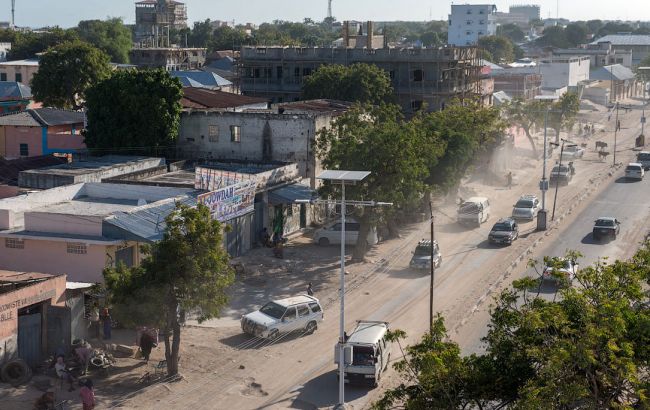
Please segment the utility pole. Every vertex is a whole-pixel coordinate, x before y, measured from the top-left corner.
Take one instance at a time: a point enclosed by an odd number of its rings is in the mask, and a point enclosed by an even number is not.
[[[435,268],[434,259],[435,245],[434,247],[435,233],[434,227],[435,225],[435,218],[433,212],[432,204],[430,200],[429,204],[430,206],[430,229],[431,251],[430,274],[430,284],[429,307],[429,325],[430,333],[433,334],[433,296],[434,288]]]
[[[547,230],[547,221],[546,198],[546,193],[548,189],[548,181],[546,177],[547,159],[548,154],[547,149],[548,144],[547,141],[547,126],[548,114],[549,110],[545,110],[544,115],[544,127],[543,168],[543,172],[542,179],[540,182],[540,189],[542,192],[542,209],[538,212],[537,217],[537,230]]]
[[[565,142],[571,142],[564,139],[561,139],[561,147],[560,158],[558,166],[558,171],[556,177],[556,183],[554,199],[552,214],[552,220],[554,220],[558,192],[559,184],[559,178],[561,171],[563,152]],[[574,147],[577,145],[572,143],[568,146]],[[571,167],[569,167],[568,172],[571,173],[572,171]]]
[[[616,102],[616,118],[615,123],[614,140],[613,161],[613,166],[617,165],[616,164],[616,158],[617,138],[617,132],[619,128],[619,104],[620,103]]]

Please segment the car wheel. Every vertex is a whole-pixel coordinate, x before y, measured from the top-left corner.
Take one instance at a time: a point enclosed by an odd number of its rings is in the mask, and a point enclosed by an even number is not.
[[[310,321],[306,326],[305,330],[306,334],[313,334],[316,329],[317,329],[317,323],[314,321]]]
[[[617,236],[617,235],[615,232],[612,236],[612,239],[615,240],[616,240]]]
[[[321,246],[328,246],[330,243],[328,239],[323,237],[319,239],[318,244]]]
[[[436,268],[439,268],[441,266],[442,258],[441,256],[440,256],[437,261],[436,266]]]
[[[279,330],[277,329],[273,329],[269,334],[268,339],[272,340],[276,340],[279,336]]]

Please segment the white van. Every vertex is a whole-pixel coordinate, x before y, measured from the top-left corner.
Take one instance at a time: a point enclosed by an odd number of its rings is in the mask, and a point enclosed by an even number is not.
[[[345,367],[344,371],[345,383],[353,384],[368,385],[376,387],[381,378],[381,373],[388,368],[391,352],[391,347],[392,343],[386,339],[386,335],[389,329],[388,323],[380,321],[359,320],[353,332],[349,334],[344,345]],[[339,364],[339,344],[337,343],[335,347],[334,364]]]
[[[464,225],[473,225],[480,226],[481,223],[485,222],[489,219],[490,209],[489,199],[485,197],[471,197],[460,204],[457,213],[457,222]]]
[[[340,220],[330,223],[319,229],[314,232],[313,241],[322,246],[326,246],[332,244],[336,244],[340,245],[341,241],[341,230],[342,226]],[[360,228],[360,223],[353,218],[346,218],[345,231],[346,229],[345,238],[346,245],[356,245]],[[374,245],[378,243],[378,237],[376,227],[372,226],[370,229],[367,236],[367,241],[369,245]]]

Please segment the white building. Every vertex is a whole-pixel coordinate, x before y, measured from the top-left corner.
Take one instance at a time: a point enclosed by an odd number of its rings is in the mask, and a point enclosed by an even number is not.
[[[539,72],[542,76],[542,88],[549,89],[559,89],[565,87],[573,87],[577,86],[579,82],[584,81],[589,79],[590,63],[590,57],[585,56],[579,57],[571,57],[553,58],[541,61],[539,65]]]
[[[477,43],[480,37],[492,35],[496,35],[497,24],[496,19],[496,5],[483,4],[479,5],[471,5],[467,4],[461,5],[451,5],[451,14],[449,15],[448,44],[459,46],[471,45]]]

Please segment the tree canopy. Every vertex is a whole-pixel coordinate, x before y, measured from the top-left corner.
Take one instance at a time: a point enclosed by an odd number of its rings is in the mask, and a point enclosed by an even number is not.
[[[564,409],[647,408],[650,404],[647,393],[650,376],[647,371],[650,354],[650,298],[645,289],[650,278],[650,250],[647,243],[630,261],[602,262],[580,270],[575,277],[576,287],[563,280],[555,299],[550,300],[540,297],[540,281],[536,278],[527,278],[513,282],[513,286],[497,296],[490,311],[491,319],[487,336],[483,340],[486,352],[462,356],[457,344],[449,339],[441,316],[435,320],[432,332],[425,335],[420,342],[406,349],[406,359],[394,365],[403,378],[400,385],[387,391],[374,406],[378,409],[406,408],[411,409],[452,409],[475,408],[532,409]],[[555,270],[564,262],[559,258],[545,258],[544,264]],[[396,330],[390,337],[397,340],[405,334]],[[568,252],[567,258],[580,258],[577,252]],[[538,262],[532,261],[530,265],[541,266]]]
[[[497,35],[505,37],[509,39],[514,43],[520,42],[524,41],[525,37],[524,31],[517,25],[512,23],[497,26]]]
[[[391,101],[393,97],[393,90],[390,79],[385,71],[375,65],[358,63],[349,66],[337,65],[323,65],[313,73],[305,78],[301,95],[305,99],[315,99],[324,98],[354,102],[377,104]]]
[[[7,29],[0,30],[0,41],[11,42],[12,46],[7,56],[7,60],[17,60],[21,59],[34,58],[37,54],[45,51],[49,48],[63,43],[76,41],[80,39],[74,30],[66,30],[56,27],[40,32],[34,32],[28,31],[26,32]]]
[[[478,46],[485,50],[493,59],[492,61],[496,63],[509,63],[514,61],[515,55],[513,42],[505,36],[494,35],[490,36],[485,36],[480,38],[478,42]]]
[[[131,30],[124,25],[121,18],[110,18],[106,20],[90,20],[80,21],[76,29],[72,29],[78,34],[79,38],[98,48],[107,54],[114,63],[129,63],[129,53],[133,43]]]
[[[39,63],[39,70],[35,73],[31,83],[32,91],[35,99],[48,106],[71,109],[76,109],[85,98],[85,92],[91,86],[108,77],[111,71],[108,56],[100,50],[86,43],[79,41],[63,43],[49,49],[41,57]]]
[[[172,77],[163,69],[140,71],[118,71],[108,78],[91,87],[86,93],[87,123],[85,142],[88,148],[98,153],[121,153],[157,155],[172,146],[177,137],[180,121],[182,89],[180,81]]]
[[[177,204],[176,209],[165,218],[165,228],[163,238],[146,249],[148,256],[139,267],[126,268],[123,264],[104,270],[104,278],[116,316],[123,323],[131,325],[151,325],[159,327],[164,338],[168,372],[169,376],[178,374],[178,354],[180,346],[182,318],[185,312],[197,312],[199,322],[218,316],[228,300],[225,291],[234,281],[234,273],[229,263],[229,257],[222,244],[223,226],[216,220],[211,218],[209,209],[201,203],[195,208]]]

